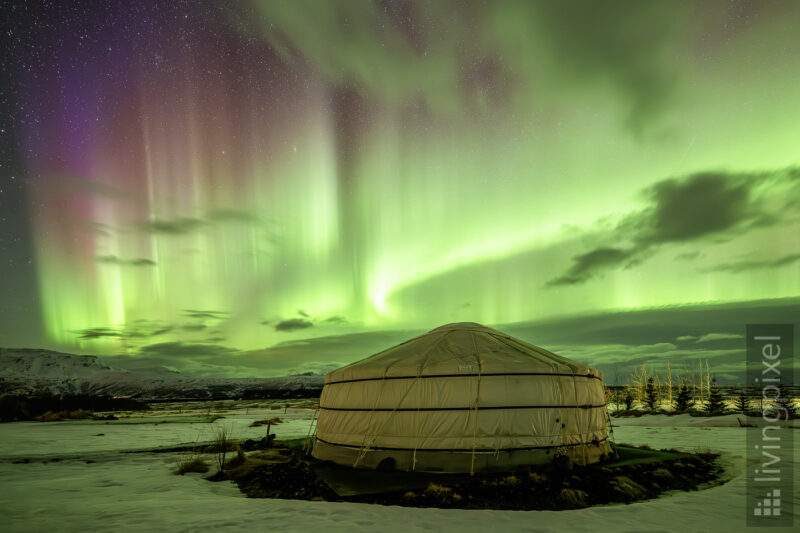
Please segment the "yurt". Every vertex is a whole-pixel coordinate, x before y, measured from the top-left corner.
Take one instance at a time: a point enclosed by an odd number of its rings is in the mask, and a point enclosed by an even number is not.
[[[601,372],[477,323],[456,323],[439,327],[418,337],[327,374],[320,401],[313,457],[356,468],[463,473],[510,471],[555,460],[582,465],[600,461],[612,452],[607,435],[607,417]]]

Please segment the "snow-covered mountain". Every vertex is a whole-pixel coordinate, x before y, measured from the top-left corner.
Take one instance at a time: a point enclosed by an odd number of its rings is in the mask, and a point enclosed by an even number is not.
[[[37,391],[48,390],[55,394],[78,394],[128,396],[143,400],[190,399],[225,399],[315,396],[320,393],[324,378],[318,375],[305,375],[270,378],[200,378],[189,376],[161,367],[144,370],[130,370],[115,368],[101,361],[98,357],[68,354],[42,349],[16,349],[0,348],[0,394],[18,393],[27,394]]]

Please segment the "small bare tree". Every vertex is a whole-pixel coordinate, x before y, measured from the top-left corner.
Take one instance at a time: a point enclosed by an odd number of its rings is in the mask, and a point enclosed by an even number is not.
[[[667,374],[666,378],[667,384],[668,405],[673,405],[673,384],[672,377],[671,364],[669,360],[666,363],[666,368]]]
[[[645,390],[648,376],[647,366],[643,364],[641,367],[635,367],[631,378],[632,386],[635,392],[635,396],[637,401],[644,403],[646,396]]]

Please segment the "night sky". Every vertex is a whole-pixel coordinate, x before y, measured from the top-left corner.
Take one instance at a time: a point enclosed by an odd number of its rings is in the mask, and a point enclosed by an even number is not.
[[[111,355],[130,366],[156,364],[212,375],[264,375],[333,368],[450,321],[473,321],[492,325],[610,372],[626,373],[629,365],[709,358],[722,378],[735,379],[741,367],[745,323],[796,320],[800,305],[800,3],[792,1],[566,1],[184,1],[2,1],[0,141],[0,345]]]

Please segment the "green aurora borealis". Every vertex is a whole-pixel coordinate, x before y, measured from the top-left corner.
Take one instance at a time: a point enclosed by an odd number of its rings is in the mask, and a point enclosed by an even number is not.
[[[693,304],[720,304],[800,296],[800,6],[797,2],[466,2],[262,1],[224,9],[207,2],[108,2],[103,10],[82,4],[45,13],[17,12],[17,35],[36,36],[36,44],[17,42],[15,84],[25,112],[18,124],[26,203],[25,229],[30,238],[43,338],[26,338],[14,324],[2,324],[0,345],[43,346],[85,353],[182,356],[206,351],[228,357],[309,339],[387,331],[420,331],[459,320],[498,325],[601,312]],[[343,362],[368,355],[355,349]]]

